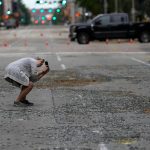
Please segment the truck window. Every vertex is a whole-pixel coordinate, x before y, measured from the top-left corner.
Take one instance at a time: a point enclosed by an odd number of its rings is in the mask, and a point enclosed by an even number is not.
[[[110,23],[110,16],[105,15],[107,16],[102,16],[95,20],[95,24],[100,25],[109,25]]]
[[[126,16],[124,15],[112,15],[110,21],[111,19],[111,23],[114,24],[118,24],[127,23],[127,21],[128,21]]]

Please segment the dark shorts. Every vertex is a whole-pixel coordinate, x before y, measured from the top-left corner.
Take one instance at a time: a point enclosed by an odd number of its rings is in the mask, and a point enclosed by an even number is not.
[[[15,81],[8,77],[4,79],[6,80],[6,81],[12,84],[12,85],[20,88],[21,86],[21,84]]]

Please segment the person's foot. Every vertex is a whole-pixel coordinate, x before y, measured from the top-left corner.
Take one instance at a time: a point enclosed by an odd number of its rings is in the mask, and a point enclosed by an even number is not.
[[[22,103],[27,105],[28,106],[33,106],[35,104],[31,102],[28,101],[28,100],[25,100],[21,101]]]
[[[19,107],[33,106],[34,104],[28,101],[29,100],[24,100],[22,101],[16,101],[14,102],[14,106]]]
[[[14,106],[17,107],[27,107],[28,105],[23,103],[20,101],[14,101]]]

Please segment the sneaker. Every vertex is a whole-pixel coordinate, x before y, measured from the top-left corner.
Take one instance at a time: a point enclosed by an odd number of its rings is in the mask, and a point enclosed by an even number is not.
[[[28,101],[28,100],[25,100],[21,101],[21,103],[26,104],[28,106],[33,106],[35,104],[31,102]]]
[[[23,103],[20,101],[14,101],[14,106],[17,107],[25,107],[29,105]]]

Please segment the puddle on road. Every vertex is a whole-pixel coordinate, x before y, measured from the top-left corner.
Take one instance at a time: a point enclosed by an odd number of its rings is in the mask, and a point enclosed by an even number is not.
[[[37,83],[36,83],[35,87],[38,88],[46,88],[59,87],[66,86],[64,87],[81,86],[85,86],[87,85],[100,83],[105,82],[109,82],[111,80],[110,77],[109,77],[99,74],[90,73],[85,75],[86,74],[81,74],[80,72],[73,70],[67,70],[63,71],[53,71],[48,74],[45,78]]]

